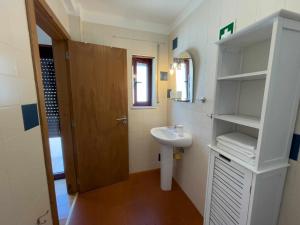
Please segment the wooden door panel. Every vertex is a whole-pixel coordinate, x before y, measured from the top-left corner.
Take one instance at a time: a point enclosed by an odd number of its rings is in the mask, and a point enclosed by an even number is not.
[[[127,87],[126,50],[122,49],[70,41],[69,44],[69,53],[73,111],[74,131],[74,135],[77,157],[77,171],[80,192],[87,191],[123,180],[128,177],[128,127],[127,123],[118,122],[116,119],[123,116],[127,116]]]

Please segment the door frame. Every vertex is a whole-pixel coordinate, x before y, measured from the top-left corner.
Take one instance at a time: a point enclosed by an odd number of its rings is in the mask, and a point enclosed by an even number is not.
[[[48,127],[47,122],[41,70],[38,37],[36,29],[37,24],[52,38],[53,44],[53,50],[55,65],[57,88],[57,94],[60,114],[61,126],[61,133],[63,141],[63,153],[68,192],[73,193],[77,193],[77,187],[75,163],[76,158],[73,147],[71,121],[71,95],[69,83],[69,72],[66,59],[67,45],[67,40],[72,39],[68,33],[48,5],[45,0],[25,0],[26,10],[30,41],[36,89],[40,122],[44,156],[46,173],[50,203],[53,225],[59,225],[53,173],[52,172],[52,168],[49,141]]]

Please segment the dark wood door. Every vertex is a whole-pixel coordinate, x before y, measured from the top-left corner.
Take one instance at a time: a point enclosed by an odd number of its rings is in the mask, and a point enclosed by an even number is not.
[[[79,192],[84,192],[124,180],[128,178],[128,131],[127,118],[128,114],[127,93],[127,55],[125,49],[115,48],[91,44],[87,44],[79,42],[69,41],[69,51],[70,77],[72,101],[73,133],[75,145],[77,170],[78,186]]]

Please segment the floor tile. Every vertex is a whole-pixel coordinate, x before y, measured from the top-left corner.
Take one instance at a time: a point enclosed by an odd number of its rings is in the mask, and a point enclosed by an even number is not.
[[[203,225],[203,218],[188,198],[175,181],[173,181],[173,190],[168,192],[161,191],[160,186],[160,177],[159,170],[130,175],[129,179],[126,181],[85,193],[79,194],[70,221],[70,225],[80,225],[84,224],[93,225]]]

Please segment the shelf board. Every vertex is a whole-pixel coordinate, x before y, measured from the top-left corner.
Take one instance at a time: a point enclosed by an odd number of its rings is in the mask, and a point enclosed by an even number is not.
[[[255,165],[253,165],[242,160],[227,152],[222,150],[219,148],[215,146],[209,145],[209,149],[210,148],[215,151],[218,152],[218,153],[223,155],[231,160],[248,169],[255,173],[259,173],[258,172],[254,166]]]
[[[279,169],[288,167],[291,166],[287,163],[285,163],[270,167],[265,169],[259,170],[255,167],[255,165],[250,164],[242,160],[227,152],[222,150],[219,148],[213,145],[209,144],[208,147],[212,150],[218,153],[223,155],[236,163],[237,163],[242,166],[257,174],[261,174],[265,173]]]
[[[260,128],[260,120],[256,117],[241,115],[214,115],[214,118],[217,119],[234,123],[250,127],[258,129]]]
[[[250,73],[246,73],[234,75],[219,77],[217,80],[221,81],[226,80],[252,80],[265,79],[267,74],[267,71],[265,70],[263,71],[259,71]]]

